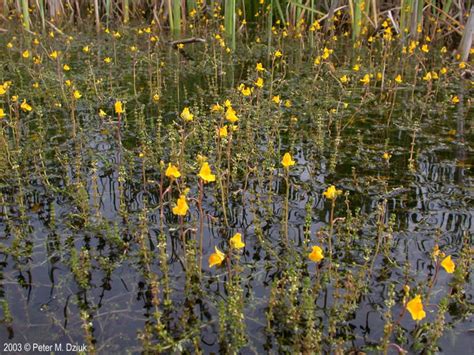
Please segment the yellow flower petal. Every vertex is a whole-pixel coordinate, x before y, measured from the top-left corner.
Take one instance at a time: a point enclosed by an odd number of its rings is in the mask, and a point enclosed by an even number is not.
[[[327,199],[332,200],[336,199],[337,197],[338,196],[342,194],[342,190],[337,190],[335,186],[333,185],[331,185],[323,194]]]
[[[225,259],[225,254],[222,252],[216,247],[215,248],[215,253],[211,254],[208,261],[209,261],[209,267],[211,267],[222,264],[222,263]]]
[[[455,269],[455,265],[451,258],[451,255],[449,255],[443,259],[441,263],[441,265],[445,270],[448,273],[453,273]]]
[[[409,312],[414,320],[416,321],[421,320],[426,317],[426,314],[423,308],[423,305],[421,301],[421,297],[420,295],[416,295],[416,297],[408,302],[406,307]]]
[[[204,162],[201,167],[200,171],[198,175],[205,183],[210,182],[214,182],[215,180],[215,176],[212,172],[208,163],[206,162]]]
[[[26,102],[26,98],[21,104],[20,107],[24,112],[28,112],[32,110],[32,107]]]
[[[194,116],[190,111],[188,107],[185,107],[181,113],[180,116],[183,120],[188,121],[188,122],[193,121],[194,117]]]
[[[242,236],[240,233],[236,233],[230,240],[230,244],[232,248],[236,249],[240,249],[246,246],[244,242],[242,242]]]
[[[118,114],[120,114],[124,112],[123,105],[121,101],[116,101],[114,105],[115,111]]]
[[[169,178],[173,179],[175,178],[179,178],[181,175],[177,167],[176,166],[169,163],[167,168],[165,172],[165,175]]]
[[[312,252],[308,255],[309,259],[314,262],[319,262],[324,258],[323,249],[318,246],[313,246],[312,248]]]
[[[285,153],[283,157],[281,162],[282,164],[285,168],[289,168],[291,166],[295,165],[295,161],[293,159],[289,152]]]
[[[172,209],[173,214],[180,216],[185,216],[189,208],[189,207],[186,201],[186,197],[183,195],[181,195],[177,201],[177,202],[176,206]]]

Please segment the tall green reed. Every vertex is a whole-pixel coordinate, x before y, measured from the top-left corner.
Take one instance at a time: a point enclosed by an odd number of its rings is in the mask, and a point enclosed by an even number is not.
[[[29,7],[28,0],[21,0],[21,6],[23,19],[22,20],[24,28],[29,31],[30,30],[30,26]]]
[[[227,40],[230,44],[230,48],[235,51],[236,45],[236,0],[225,0],[224,26]]]

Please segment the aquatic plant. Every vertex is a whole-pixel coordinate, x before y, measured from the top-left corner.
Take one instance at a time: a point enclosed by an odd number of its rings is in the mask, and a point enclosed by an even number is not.
[[[472,290],[468,287],[472,269],[470,188],[472,60],[464,42],[469,41],[468,7],[455,2],[436,3],[420,1],[343,1],[327,3],[313,0],[219,1],[6,1],[2,2],[0,108],[0,310],[5,342],[22,338],[34,343],[75,341],[87,345],[87,352],[285,352],[292,353],[419,352],[455,351],[449,336],[464,343],[472,310]]]

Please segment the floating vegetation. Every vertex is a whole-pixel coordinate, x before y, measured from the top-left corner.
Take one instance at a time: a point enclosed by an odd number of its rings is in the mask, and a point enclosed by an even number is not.
[[[23,352],[25,344],[76,344],[74,350],[92,353],[249,352],[316,353],[459,353],[472,345],[473,134],[472,127],[472,3],[446,1],[441,8],[431,1],[340,1],[329,7],[323,1],[3,1],[0,10],[4,15],[0,40],[0,311],[4,352]]]

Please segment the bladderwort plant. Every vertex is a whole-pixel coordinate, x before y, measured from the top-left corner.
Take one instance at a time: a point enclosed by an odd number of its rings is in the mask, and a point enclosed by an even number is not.
[[[18,328],[34,338],[36,328],[24,319],[48,321],[68,338],[83,340],[98,352],[129,348],[147,353],[170,352],[245,352],[257,350],[298,353],[392,351],[436,351],[447,346],[443,334],[458,322],[464,325],[471,312],[469,288],[470,247],[468,195],[470,78],[473,63],[455,51],[468,26],[467,12],[454,2],[439,9],[429,2],[340,1],[338,6],[319,1],[76,1],[62,7],[59,1],[28,2],[29,32],[23,26],[21,2],[5,1],[0,4],[2,15],[0,100],[0,230],[2,323],[14,339]],[[30,300],[45,301],[39,313]],[[434,259],[433,241],[440,252]],[[41,293],[51,284],[51,293]]]

